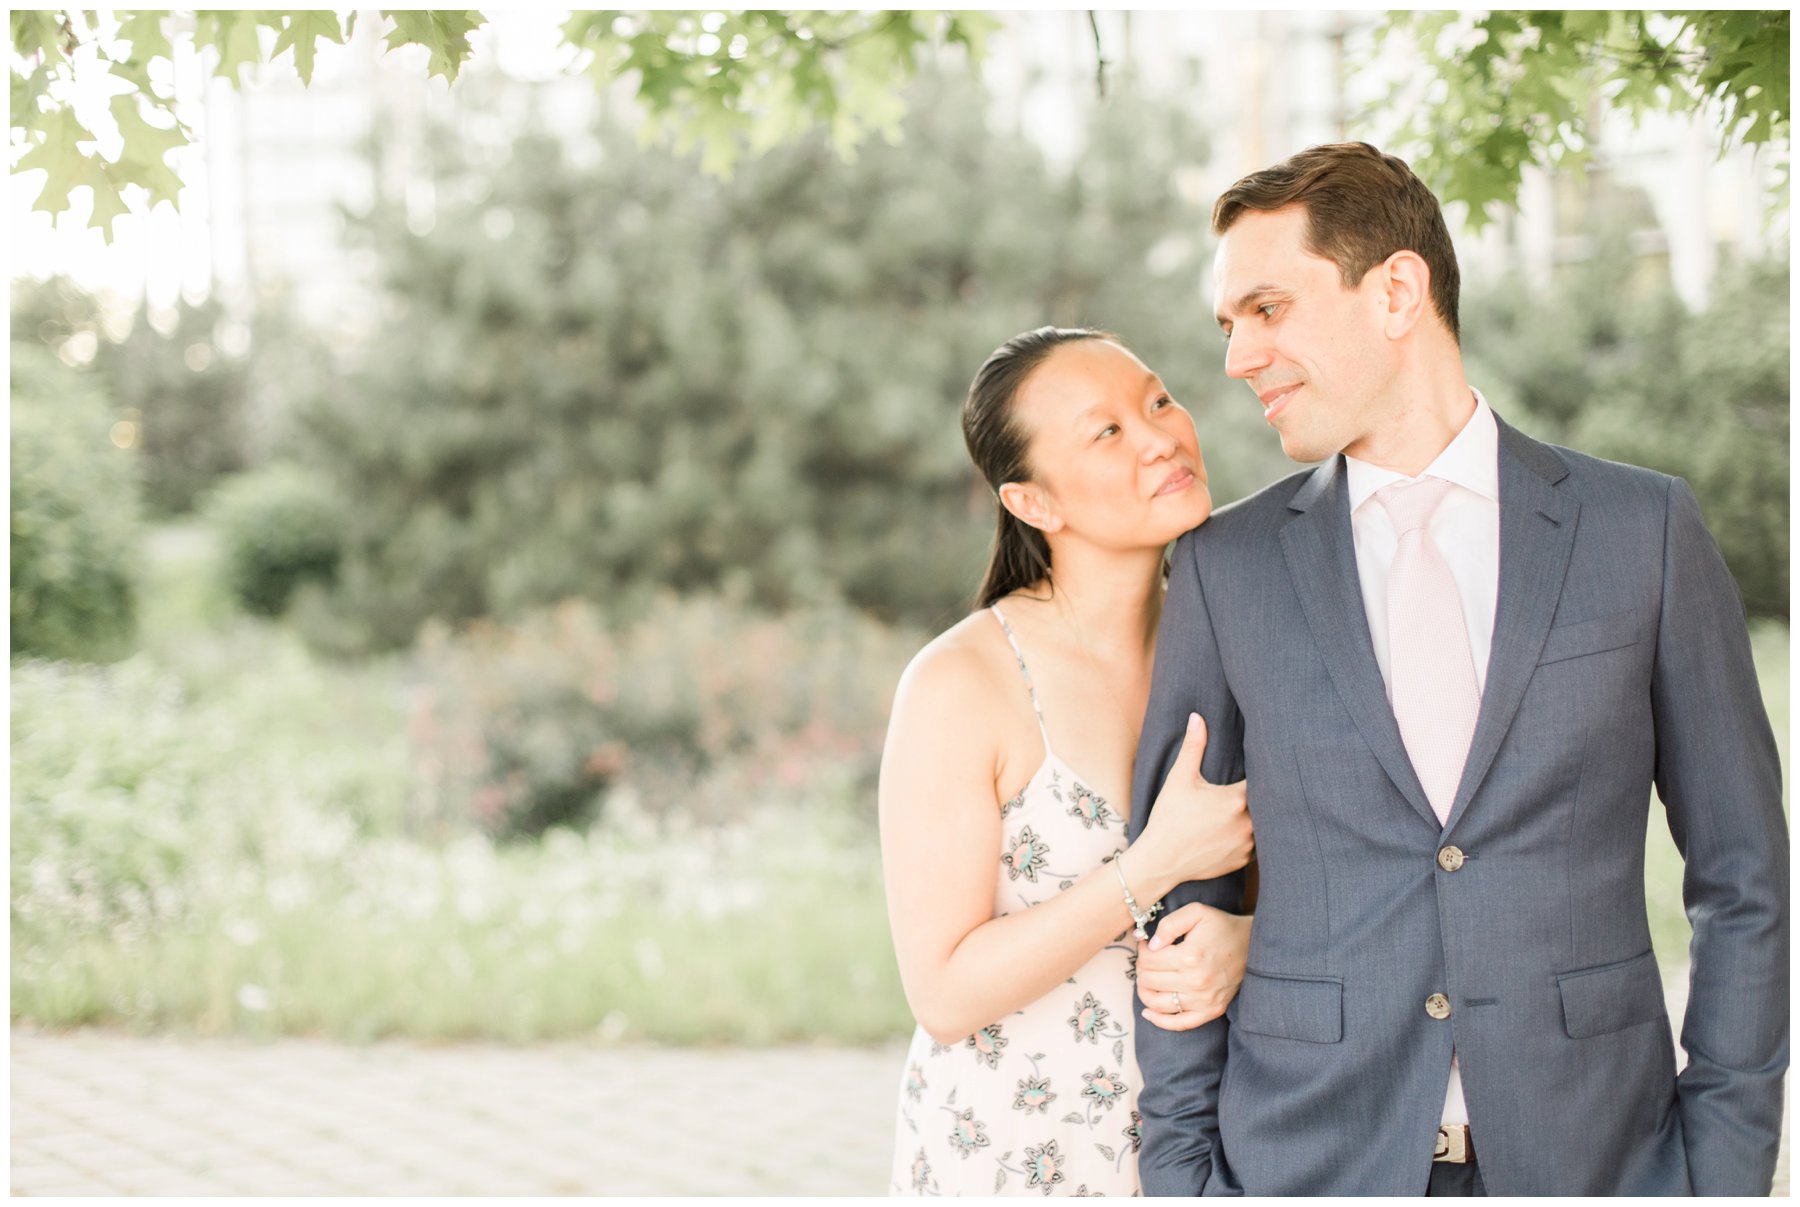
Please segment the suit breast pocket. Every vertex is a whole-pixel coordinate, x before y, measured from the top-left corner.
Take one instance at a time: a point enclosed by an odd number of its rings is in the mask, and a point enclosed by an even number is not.
[[[1551,629],[1540,654],[1539,666],[1611,651],[1634,645],[1639,640],[1636,611],[1630,608],[1610,615],[1561,625]]]
[[[1334,978],[1308,978],[1268,975],[1246,970],[1235,1004],[1234,1026],[1246,1032],[1314,1043],[1336,1043],[1342,1039],[1342,981]]]

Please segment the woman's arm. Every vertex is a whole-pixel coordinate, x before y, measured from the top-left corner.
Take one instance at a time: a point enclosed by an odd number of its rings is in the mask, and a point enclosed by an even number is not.
[[[1113,867],[1096,868],[1036,907],[994,918],[1003,819],[994,795],[998,729],[991,719],[1004,707],[985,668],[970,651],[930,646],[905,673],[898,689],[883,757],[879,792],[882,852],[891,927],[907,1000],[922,1027],[940,1042],[954,1042],[1018,1010],[1061,984],[1132,923]],[[1127,881],[1144,907],[1190,876],[1197,862],[1240,866],[1250,844],[1241,787],[1217,789],[1196,780],[1204,733],[1200,733],[1192,759],[1182,757],[1170,785],[1188,768],[1197,782],[1183,789],[1204,799],[1167,808],[1171,824],[1154,835],[1148,832],[1121,857]]]

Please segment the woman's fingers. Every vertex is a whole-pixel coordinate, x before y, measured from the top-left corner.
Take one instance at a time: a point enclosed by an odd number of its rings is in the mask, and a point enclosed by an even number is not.
[[[1220,1016],[1224,1010],[1200,1009],[1188,1008],[1177,1014],[1148,1010],[1140,1012],[1145,1021],[1161,1029],[1169,1031],[1186,1031],[1205,1024]],[[1184,998],[1183,1006],[1189,1006],[1188,1002]]]

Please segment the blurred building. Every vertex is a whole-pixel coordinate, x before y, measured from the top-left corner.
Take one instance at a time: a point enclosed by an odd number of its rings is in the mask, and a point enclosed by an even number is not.
[[[413,170],[429,115],[452,117],[462,138],[501,157],[511,133],[529,118],[562,135],[580,155],[591,119],[602,106],[630,106],[630,87],[616,84],[603,93],[571,67],[573,53],[559,44],[560,12],[492,12],[453,96],[443,79],[426,80],[426,51],[416,46],[388,53],[376,20],[361,20],[347,46],[321,46],[312,87],[302,88],[287,56],[241,91],[211,77],[191,50],[176,65],[177,86],[202,136],[180,167],[188,185],[179,217],[165,206],[148,220],[124,219],[119,241],[102,256],[98,232],[84,231],[81,201],[50,236],[45,216],[25,214],[34,185],[13,184],[14,225],[43,235],[13,268],[39,276],[61,269],[161,305],[216,290],[236,308],[252,307],[257,291],[282,283],[307,317],[351,333],[369,319],[371,262],[344,244],[345,212],[367,209],[379,189],[403,200],[413,230],[429,230],[437,200],[425,175]],[[1056,163],[1078,165],[1083,112],[1099,101],[1102,74],[1116,82],[1131,74],[1151,89],[1190,93],[1212,136],[1179,186],[1204,203],[1241,175],[1314,143],[1359,136],[1380,143],[1391,135],[1375,105],[1408,73],[1406,61],[1373,53],[1379,12],[1070,12],[1007,12],[983,66],[996,122],[1036,141]],[[1772,166],[1743,149],[1718,157],[1716,134],[1699,120],[1657,119],[1639,129],[1617,116],[1603,122],[1601,169],[1584,178],[1533,171],[1525,179],[1519,207],[1471,237],[1450,214],[1468,279],[1517,267],[1539,282],[1592,251],[1582,228],[1600,197],[1624,198],[1632,245],[1651,267],[1663,260],[1684,299],[1700,306],[1723,255],[1757,256],[1780,234],[1765,224]],[[378,131],[385,149],[377,167],[364,149]],[[533,80],[533,88],[506,87],[508,80]]]
[[[1207,116],[1214,147],[1188,186],[1210,199],[1246,174],[1312,144],[1358,138],[1382,145],[1393,137],[1395,120],[1376,108],[1409,73],[1409,61],[1392,49],[1378,56],[1374,37],[1382,12],[1313,11],[1192,12],[1009,13],[1006,33],[993,39],[987,74],[1000,106],[1061,162],[1079,158],[1077,112],[1097,99],[1097,56],[1107,58],[1109,75],[1133,72],[1150,88],[1192,91],[1196,110]],[[1602,119],[1597,167],[1584,176],[1528,170],[1516,212],[1505,212],[1477,237],[1469,234],[1455,209],[1449,215],[1467,280],[1516,267],[1541,284],[1561,266],[1592,254],[1592,239],[1583,232],[1594,208],[1631,215],[1630,244],[1652,267],[1661,260],[1687,304],[1701,307],[1723,255],[1760,256],[1786,228],[1769,225],[1766,202],[1777,173],[1768,158],[1741,147],[1720,158],[1717,133],[1702,119],[1652,118],[1639,128],[1618,112]]]

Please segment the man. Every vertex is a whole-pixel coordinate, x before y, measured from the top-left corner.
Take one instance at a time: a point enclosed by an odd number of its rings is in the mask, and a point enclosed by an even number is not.
[[[1193,710],[1208,720],[1207,779],[1247,779],[1261,875],[1247,975],[1227,1016],[1192,1031],[1137,1028],[1146,1194],[1768,1194],[1778,1145],[1788,1017],[1787,839],[1777,755],[1753,670],[1740,598],[1685,482],[1538,443],[1502,422],[1464,380],[1457,323],[1458,267],[1437,200],[1400,160],[1358,143],[1316,147],[1237,183],[1216,204],[1215,302],[1231,375],[1250,384],[1291,458],[1324,462],[1223,510],[1177,542],[1134,779],[1132,835],[1140,831]],[[1687,866],[1683,893],[1695,935],[1679,1077],[1644,905],[1644,839],[1653,782]],[[1166,903],[1239,907],[1243,874],[1178,888]]]

